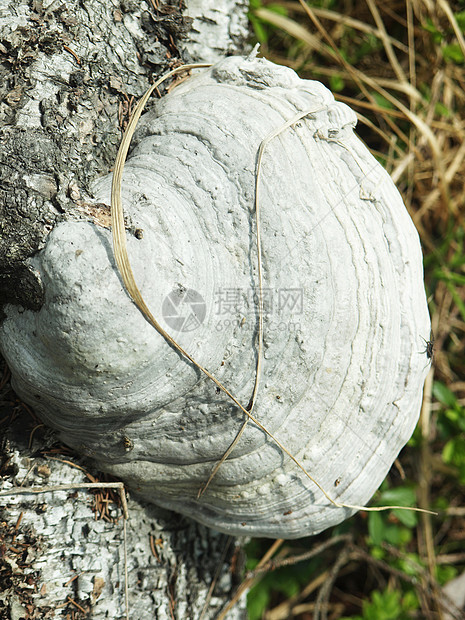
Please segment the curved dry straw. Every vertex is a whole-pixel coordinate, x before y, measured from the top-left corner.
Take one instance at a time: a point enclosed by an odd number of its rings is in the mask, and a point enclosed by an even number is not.
[[[263,299],[261,265],[260,230],[258,194],[260,166],[264,150],[273,138],[305,117],[321,109],[308,110],[300,113],[266,136],[259,146],[257,158],[255,185],[255,206],[257,253],[259,264],[259,317],[258,340],[259,351],[252,397],[245,408],[230,391],[213,375],[201,365],[166,332],[152,314],[145,302],[135,280],[128,256],[121,195],[122,176],[131,140],[142,112],[150,96],[157,87],[174,75],[194,69],[207,68],[212,64],[196,63],[181,66],[166,73],[149,88],[138,103],[125,131],[116,157],[111,189],[111,216],[113,245],[116,263],[128,293],[147,320],[169,344],[203,373],[223,392],[227,395],[246,416],[246,422],[250,420],[268,436],[300,469],[311,482],[316,485],[330,503],[336,507],[359,510],[380,511],[391,509],[400,509],[432,513],[427,510],[402,506],[368,507],[335,502],[325,490],[306,470],[285,446],[252,415],[251,411],[256,399],[258,392],[262,353],[261,348],[263,337]],[[245,428],[245,422],[235,439],[214,469],[203,490],[204,491],[221,465],[237,444]]]

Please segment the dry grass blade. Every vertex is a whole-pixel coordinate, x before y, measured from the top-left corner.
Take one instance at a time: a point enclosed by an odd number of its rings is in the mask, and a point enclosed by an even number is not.
[[[378,90],[379,93],[383,96],[391,103],[404,113],[405,117],[417,128],[430,145],[440,179],[441,192],[444,206],[448,209],[450,202],[449,182],[447,182],[446,171],[443,162],[443,157],[442,150],[436,136],[433,132],[430,127],[419,115],[412,112],[395,97],[375,83],[375,81],[367,78],[366,82]]]
[[[299,0],[299,2],[322,36],[330,46],[328,50],[331,60],[336,60],[345,70],[347,74],[355,83],[363,94],[372,104],[376,104],[375,99],[371,92],[367,89],[367,85],[383,96],[389,95],[385,98],[396,106],[397,99],[391,97],[388,92],[382,89],[378,81],[368,76],[351,65],[340,51],[332,38],[323,26],[312,8],[305,4],[303,0]],[[394,123],[390,117],[386,115],[385,120],[389,126],[399,137],[402,140],[409,144],[409,139],[396,123]]]
[[[295,616],[299,607],[298,603],[302,600],[309,596],[316,590],[321,587],[329,576],[329,570],[325,570],[317,577],[311,580],[309,584],[297,595],[291,597],[276,607],[265,613],[264,620],[286,620]]]
[[[149,98],[153,92],[163,81],[176,74],[195,68],[205,68],[212,65],[205,63],[197,63],[190,65],[184,65],[173,70],[163,76],[144,94],[135,109],[126,129],[117,155],[112,183],[111,202],[112,231],[115,259],[127,290],[134,302],[154,328],[178,351],[196,367],[209,377],[223,392],[227,394],[240,409],[248,416],[240,431],[220,462],[215,467],[205,486],[199,493],[200,496],[206,489],[221,465],[237,444],[244,431],[248,419],[252,419],[260,428],[276,441],[266,429],[253,418],[250,412],[255,402],[257,396],[260,373],[263,322],[263,301],[261,267],[261,256],[259,228],[257,230],[259,265],[259,301],[260,305],[259,314],[260,327],[259,332],[259,350],[254,388],[251,401],[246,410],[236,399],[217,379],[197,362],[165,331],[151,313],[143,298],[136,284],[128,256],[124,223],[124,215],[121,200],[121,187],[123,170],[132,137],[141,114]]]
[[[408,54],[409,80],[412,86],[416,88],[416,73],[415,42],[413,16],[413,11],[412,0],[407,0],[406,6],[407,18],[407,26],[408,48]],[[410,102],[413,104],[413,101]]]
[[[249,578],[255,577],[262,573],[286,566],[290,566],[310,559],[329,549],[329,548],[342,542],[347,543],[352,541],[352,536],[349,534],[342,534],[329,539],[315,546],[310,550],[304,553],[293,556],[275,560],[271,559],[266,562],[262,562],[252,571],[247,574],[248,579]]]
[[[125,586],[125,606],[126,620],[129,620],[129,584],[128,586],[129,581],[128,576],[128,563],[127,558],[128,560],[127,547],[127,521],[128,520],[124,519],[123,524],[123,530],[124,552],[124,564]]]
[[[327,578],[322,585],[320,589],[315,603],[314,614],[313,616],[314,620],[327,620],[327,613],[329,606],[329,599],[333,586],[338,574],[345,565],[348,564],[352,557],[350,546],[347,546],[340,552],[334,564],[330,570]]]
[[[124,166],[132,137],[143,110],[153,91],[165,80],[181,72],[196,68],[205,68],[211,65],[203,63],[201,64],[184,65],[173,70],[166,74],[152,85],[141,99],[135,108],[122,139],[115,162],[111,198],[111,208],[112,230],[115,259],[126,287],[130,295],[147,318],[151,317],[151,313],[145,303],[140,292],[137,287],[128,257],[124,221],[124,216],[121,201],[121,185]],[[161,335],[170,342],[170,337],[152,316],[150,321]]]
[[[215,465],[207,481],[199,490],[197,497],[199,499],[207,490],[220,468],[230,455],[239,442],[248,424],[249,418],[246,418],[242,426],[233,441],[227,449],[219,461]]]
[[[256,16],[285,31],[292,36],[304,42],[312,49],[319,51],[323,51],[324,47],[316,36],[312,35],[308,30],[293,20],[265,8],[260,8],[253,11]]]
[[[382,38],[381,32],[376,28],[360,20],[356,19],[349,15],[322,8],[312,7],[312,9],[315,15],[320,18],[330,20],[339,24],[368,34],[372,34],[378,38]],[[292,10],[298,13],[304,13],[306,12],[298,2],[281,2],[280,4],[287,9]],[[388,38],[391,45],[396,48],[405,53],[409,52],[407,46],[398,40],[387,35]]]
[[[195,64],[191,65],[184,65],[167,73],[154,84],[143,96],[136,107],[125,132],[117,155],[112,183],[111,200],[112,233],[115,259],[127,290],[136,305],[151,324],[165,339],[172,346],[215,383],[241,410],[251,420],[273,440],[304,472],[318,487],[333,504],[333,501],[320,486],[305,470],[281,443],[259,422],[251,414],[212,374],[195,360],[165,331],[151,313],[142,296],[136,284],[128,256],[124,223],[124,215],[121,200],[121,187],[124,165],[135,128],[145,105],[153,91],[164,81],[175,74],[191,69],[209,67],[209,64]],[[259,372],[256,376],[253,397],[256,398]],[[227,453],[229,453],[237,442],[237,436]],[[263,298],[260,294],[261,309],[263,307]],[[305,113],[298,116],[301,118],[309,113]],[[260,362],[260,356],[258,356],[258,365]]]
[[[367,99],[373,103],[375,102],[370,92],[366,89],[366,85],[376,91],[390,103],[403,113],[406,118],[414,125],[429,143],[434,159],[439,181],[443,205],[447,210],[450,205],[450,192],[446,177],[446,172],[443,161],[441,148],[437,138],[427,123],[417,114],[413,112],[397,98],[380,85],[379,80],[367,75],[356,68],[351,66],[344,57],[333,40],[326,31],[312,9],[302,0],[298,0],[322,36],[330,45],[333,58],[340,62],[354,80]],[[400,138],[410,145],[410,140],[389,117],[385,117],[386,122]],[[416,91],[408,82],[403,82],[411,96],[417,96]]]
[[[423,439],[421,447],[420,458],[420,469],[421,473],[418,491],[420,505],[429,505],[430,501],[431,477],[431,454],[429,438],[430,436],[431,414],[431,407],[434,367],[432,366],[425,383],[423,400],[421,412],[420,421]],[[435,593],[434,599],[436,602],[439,598],[439,594],[435,580],[437,570],[433,536],[433,529],[430,515],[424,514],[422,517],[422,534],[423,544],[418,545],[426,557],[429,573],[432,580],[432,586]],[[439,607],[436,611],[441,614]]]
[[[384,24],[374,0],[366,0],[376,24],[387,55],[397,77],[402,83],[407,83],[407,78],[396,56],[392,46],[391,41],[387,34]]]

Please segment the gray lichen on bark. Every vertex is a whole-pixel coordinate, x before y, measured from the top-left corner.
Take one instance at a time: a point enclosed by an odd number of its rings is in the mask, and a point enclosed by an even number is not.
[[[212,62],[218,61],[222,56],[237,53],[246,53],[250,47],[245,44],[247,33],[247,24],[244,18],[249,8],[249,0],[189,0],[186,12],[194,21],[187,37],[187,43],[184,48],[194,60]]]

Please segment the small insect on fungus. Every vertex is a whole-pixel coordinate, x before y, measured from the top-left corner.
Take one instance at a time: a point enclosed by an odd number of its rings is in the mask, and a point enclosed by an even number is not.
[[[429,360],[433,361],[434,357],[434,336],[432,332],[431,332],[430,336],[430,340],[427,341],[426,339],[422,337],[422,341],[423,340],[425,344],[425,349],[420,353],[426,353],[428,360]]]

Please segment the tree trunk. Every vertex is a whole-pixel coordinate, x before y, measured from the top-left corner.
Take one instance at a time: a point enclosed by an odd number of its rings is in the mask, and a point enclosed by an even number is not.
[[[191,60],[213,61],[222,55],[241,50],[246,33],[245,1],[193,2],[184,13],[181,6],[135,0],[70,0],[66,3],[44,0],[20,0],[0,7],[0,307],[9,302],[37,311],[43,301],[43,286],[38,274],[28,264],[28,258],[44,246],[49,231],[62,219],[92,219],[90,184],[111,169],[122,132],[134,102],[157,77],[174,65]],[[0,568],[0,618],[126,618],[123,520],[96,519],[88,492],[71,490],[1,497],[0,550],[4,556]],[[127,527],[127,560],[130,618],[200,618],[206,602],[205,618],[213,618],[231,594],[235,574],[230,568],[237,542],[220,535],[175,514],[130,500]],[[42,451],[53,444],[54,434],[40,430],[30,437],[28,428],[36,425],[9,389],[6,370],[0,393],[3,429],[3,491],[13,491],[15,486],[48,486],[90,481],[83,470],[75,467],[76,457],[60,454],[55,445],[52,451],[57,460],[45,459]],[[243,600],[227,618],[245,618]],[[209,604],[206,596],[218,568],[220,572]],[[121,512],[111,503],[110,517],[121,517]]]

